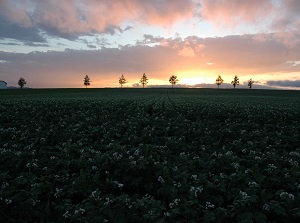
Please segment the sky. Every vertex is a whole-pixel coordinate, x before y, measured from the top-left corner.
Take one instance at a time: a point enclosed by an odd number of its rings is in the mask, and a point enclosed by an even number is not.
[[[141,87],[138,82],[144,73],[148,76],[148,87],[170,86],[168,80],[171,75],[177,75],[181,87],[216,87],[215,81],[219,74],[225,81],[220,87],[228,87],[236,74],[241,82],[239,88],[246,88],[248,79],[255,80],[253,88],[272,88],[300,90],[300,0],[294,0],[100,0],[0,0],[0,80],[7,82],[9,86],[16,86],[20,76],[26,79],[28,88],[84,88],[83,79],[87,74],[91,80],[90,88],[119,87],[118,78],[123,74],[127,80],[125,87]]]

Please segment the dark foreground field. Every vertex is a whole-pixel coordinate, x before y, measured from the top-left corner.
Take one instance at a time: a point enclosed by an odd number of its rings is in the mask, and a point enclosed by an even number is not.
[[[300,91],[191,89],[25,89],[21,90],[0,90],[0,222],[246,222],[296,222],[300,220]]]

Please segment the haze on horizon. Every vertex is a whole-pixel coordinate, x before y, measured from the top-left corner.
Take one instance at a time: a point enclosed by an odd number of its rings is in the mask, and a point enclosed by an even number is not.
[[[118,79],[123,73],[128,82],[125,87],[136,86],[143,73],[147,74],[150,86],[167,85],[170,75],[178,76],[179,84],[191,86],[215,86],[216,76],[221,75],[225,83],[230,83],[235,75],[239,76],[241,84],[252,78],[260,88],[274,88],[300,89],[300,0],[230,0],[184,0],[116,0],[112,1],[96,0],[71,0],[67,1],[51,0],[0,0],[0,80],[6,81],[9,86],[17,86],[18,78],[25,77],[29,87],[38,88],[84,87],[83,78],[88,74],[92,82],[90,87],[119,87]]]

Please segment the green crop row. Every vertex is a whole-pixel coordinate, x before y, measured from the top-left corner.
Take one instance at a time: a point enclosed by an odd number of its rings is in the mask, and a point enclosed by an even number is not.
[[[88,91],[52,90],[39,90],[39,94],[32,91],[22,95],[1,92],[0,107],[0,222],[250,222],[297,222],[300,218],[300,140],[300,98],[297,92],[273,91],[237,91],[194,89],[126,89],[116,90],[112,89],[92,90]]]

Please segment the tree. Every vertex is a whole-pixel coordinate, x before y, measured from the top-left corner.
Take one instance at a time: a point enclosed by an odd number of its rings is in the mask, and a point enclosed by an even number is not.
[[[27,83],[23,77],[21,77],[18,82],[18,84],[22,90],[23,86],[24,88],[24,85],[28,84]]]
[[[169,79],[169,81],[172,85],[172,89],[174,85],[178,83],[179,79],[178,81],[177,76],[172,75]]]
[[[235,75],[234,79],[231,83],[234,87],[235,90],[236,85],[239,85],[239,79],[237,75]]]
[[[251,90],[252,88],[252,86],[254,82],[252,79],[252,77],[249,81],[248,79],[248,85]]]
[[[216,84],[218,85],[218,89],[219,87],[223,82],[224,81],[219,74],[217,79],[216,80]]]
[[[84,84],[86,87],[86,89],[88,85],[89,86],[91,81],[90,80],[90,79],[87,74],[84,79]]]
[[[127,82],[126,79],[123,74],[121,75],[123,76],[119,77],[119,84],[121,85],[121,89],[124,83],[125,84]]]
[[[140,80],[141,85],[142,83],[143,89],[146,84],[147,86],[148,80],[148,79],[145,73],[144,73],[141,79]]]

